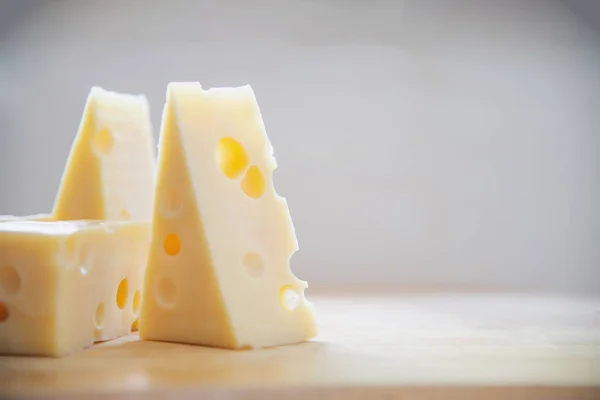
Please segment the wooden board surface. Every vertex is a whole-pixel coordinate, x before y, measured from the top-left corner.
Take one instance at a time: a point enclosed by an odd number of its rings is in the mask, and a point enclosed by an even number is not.
[[[600,399],[600,298],[520,293],[480,292],[411,292],[390,289],[375,291],[334,291],[308,294],[317,307],[320,334],[311,342],[263,350],[233,351],[178,344],[140,341],[136,335],[100,344],[67,358],[0,357],[0,398],[74,398],[97,399],[133,398],[148,399],[169,398],[248,399],[403,398],[449,399],[460,398],[487,399],[559,398]]]

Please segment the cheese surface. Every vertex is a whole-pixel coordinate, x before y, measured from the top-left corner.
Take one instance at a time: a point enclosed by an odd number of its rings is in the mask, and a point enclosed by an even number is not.
[[[316,325],[313,305],[303,296],[307,283],[298,279],[290,271],[289,258],[299,248],[286,200],[275,193],[271,176],[276,164],[253,91],[249,86],[203,90],[199,83],[172,83],[168,85],[161,130],[157,182],[155,193],[152,244],[145,278],[144,295],[140,320],[140,337],[144,339],[179,342],[229,348],[257,348],[300,342],[316,335]]]
[[[152,202],[156,165],[156,150],[153,136],[148,102],[145,96],[119,93],[105,90],[99,87],[93,87],[89,93],[80,125],[69,155],[53,208],[53,215],[56,220],[77,220],[86,219],[109,220],[152,220]]]
[[[49,221],[53,221],[54,219],[52,214],[46,214],[43,213],[39,214],[35,214],[23,216],[5,215],[0,215],[0,222],[19,221],[38,221],[42,222],[44,221],[48,222]]]
[[[95,342],[117,338],[137,329],[137,324],[142,292],[143,278],[151,235],[151,222],[110,222],[88,221],[48,222],[17,221],[0,223],[0,353],[54,356],[63,356],[90,346]]]

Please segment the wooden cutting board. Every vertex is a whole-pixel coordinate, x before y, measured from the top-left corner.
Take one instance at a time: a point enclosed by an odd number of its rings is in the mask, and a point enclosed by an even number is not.
[[[178,344],[140,341],[136,335],[100,344],[67,358],[0,357],[0,398],[111,399],[267,399],[384,399],[395,398],[456,399],[600,399],[600,298],[559,295],[489,291],[485,292],[411,291],[392,288],[371,288],[367,290],[350,289],[306,292],[317,308],[320,332],[317,338],[311,342],[263,350],[233,351]]]

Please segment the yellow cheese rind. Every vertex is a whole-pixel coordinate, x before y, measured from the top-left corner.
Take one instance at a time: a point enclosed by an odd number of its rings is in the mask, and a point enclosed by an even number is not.
[[[70,152],[53,207],[53,215],[56,220],[74,220],[87,219],[110,220],[137,220],[150,221],[152,214],[152,202],[156,165],[156,150],[153,136],[148,102],[145,96],[119,93],[105,90],[99,87],[93,87],[89,93],[78,131]]]
[[[299,342],[313,338],[316,333],[314,307],[304,296],[305,282],[296,278],[290,271],[289,260],[298,247],[297,241],[286,201],[274,192],[272,173],[276,166],[255,97],[250,87],[203,90],[199,83],[173,83],[168,86],[159,146],[158,172],[154,203],[153,238],[145,281],[145,294],[140,322],[140,335],[142,339],[171,341],[229,348],[259,348]]]
[[[18,221],[0,223],[0,333],[0,353],[60,357],[91,346],[95,342],[117,338],[130,333],[138,318],[144,271],[146,264],[151,231],[151,222],[107,222],[95,221],[53,222]]]

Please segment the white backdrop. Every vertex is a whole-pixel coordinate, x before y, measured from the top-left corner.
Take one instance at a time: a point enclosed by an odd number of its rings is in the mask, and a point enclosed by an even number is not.
[[[41,1],[15,20],[2,20],[0,56],[0,213],[24,214],[49,211],[90,86],[148,95],[157,136],[166,83],[179,80],[200,80],[205,87],[251,84],[256,93],[279,166],[275,176],[277,191],[288,198],[301,248],[291,262],[296,274],[310,283],[393,282],[416,284],[483,284],[528,286],[546,289],[600,291],[600,37],[559,1],[414,0],[396,1],[287,0],[277,1]]]

